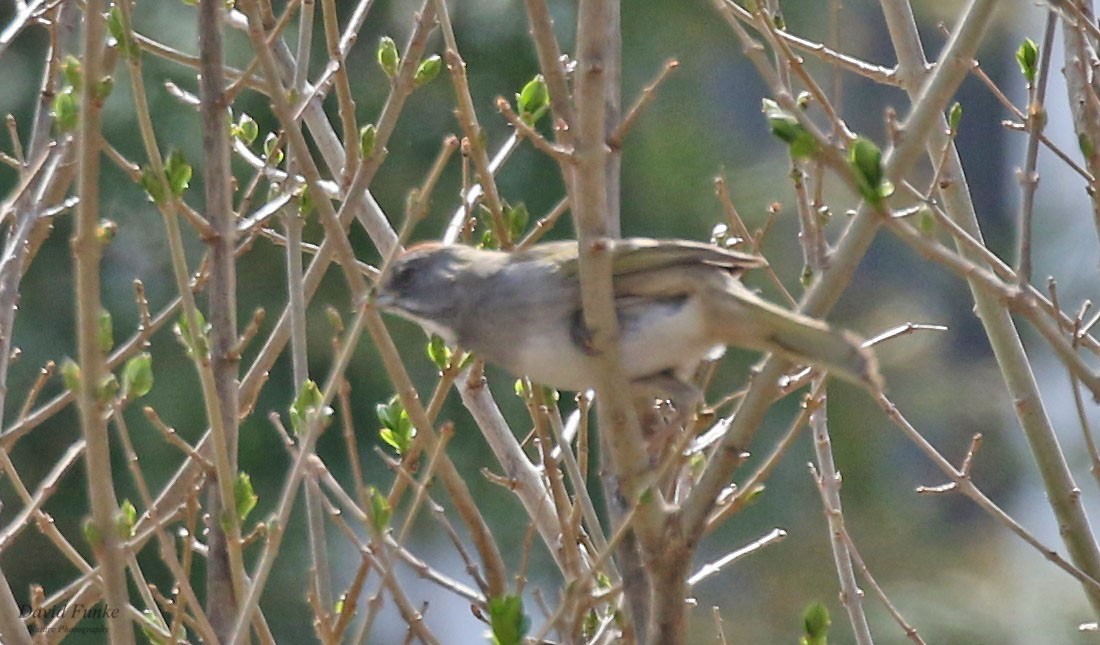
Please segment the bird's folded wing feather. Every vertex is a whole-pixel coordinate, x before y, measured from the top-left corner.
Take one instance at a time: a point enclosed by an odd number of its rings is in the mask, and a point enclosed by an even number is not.
[[[645,238],[628,238],[615,241],[612,247],[612,274],[617,278],[631,274],[659,270],[677,266],[703,265],[722,268],[735,273],[768,265],[762,257],[725,249],[711,244],[686,240],[660,240]],[[562,272],[571,275],[576,274],[578,268],[575,243],[568,241],[540,245],[541,249],[531,249],[525,252],[533,258],[559,260]]]
[[[766,261],[761,257],[721,248],[711,244],[686,240],[659,240],[640,238],[633,238],[615,242],[613,249],[613,275],[618,276],[641,271],[657,270],[675,266],[698,264],[720,267],[737,272],[766,265]]]

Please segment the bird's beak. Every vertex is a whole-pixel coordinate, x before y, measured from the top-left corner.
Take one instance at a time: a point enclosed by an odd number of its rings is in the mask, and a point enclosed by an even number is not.
[[[370,305],[383,310],[391,307],[395,304],[396,300],[392,294],[375,289],[373,289],[363,298],[362,305]]]
[[[394,296],[387,292],[377,291],[372,293],[370,297],[378,308],[385,309],[395,304],[396,300]]]

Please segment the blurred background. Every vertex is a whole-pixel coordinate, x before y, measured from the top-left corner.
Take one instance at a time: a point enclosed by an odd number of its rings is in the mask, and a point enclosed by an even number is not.
[[[861,393],[841,383],[830,387],[829,418],[848,528],[864,560],[896,606],[928,643],[1086,643],[1076,626],[1095,618],[1075,581],[959,495],[916,495],[915,486],[943,484],[944,477]],[[723,175],[749,228],[761,227],[773,202],[781,208],[763,251],[796,298],[802,266],[785,147],[770,135],[759,108],[766,91],[729,30],[707,1],[664,3],[627,0],[623,4],[623,103],[628,106],[670,57],[680,63],[626,140],[623,153],[622,218],[624,235],[707,239],[724,214],[714,195],[714,178]],[[831,320],[868,336],[906,322],[946,324],[950,331],[903,336],[878,349],[891,397],[925,437],[958,464],[977,431],[986,438],[973,470],[977,485],[1047,545],[1065,551],[964,282],[921,259],[887,234],[881,234]],[[705,541],[696,564],[701,566],[779,526],[789,537],[699,584],[691,642],[713,642],[710,606],[719,606],[732,643],[793,643],[801,633],[801,611],[818,600],[832,611],[834,642],[850,642],[817,489],[806,468],[814,453],[805,434],[785,458],[759,501]],[[143,279],[154,311],[171,299],[174,291],[160,216],[141,190],[114,166],[104,164],[103,214],[121,227],[104,258],[104,303],[113,314],[117,339],[130,335],[138,320],[130,283]],[[502,0],[464,0],[450,9],[490,151],[500,146],[511,130],[491,105],[497,95],[511,98],[538,70],[522,3]],[[1011,263],[1020,190],[1014,174],[1023,161],[1025,138],[1000,126],[1011,115],[972,77],[958,91],[964,114],[958,144],[989,247]],[[1055,275],[1064,309],[1073,313],[1085,298],[1099,299],[1097,240],[1083,183],[1044,149],[1036,215],[1035,282]],[[24,355],[11,369],[8,424],[44,361],[76,355],[69,240],[71,219],[61,219],[25,279],[14,341]],[[371,190],[394,224],[400,224],[406,193],[421,182],[446,135],[458,132],[447,73],[412,95]],[[483,467],[500,470],[454,394],[440,416],[458,424],[450,453],[480,499],[511,567],[518,566],[526,521],[514,497],[476,474]],[[293,395],[288,361],[281,360],[241,434],[240,460],[261,497],[254,518],[271,513],[289,463],[265,415],[287,409]],[[376,120],[389,85],[374,60],[374,47],[384,34],[404,44],[419,2],[377,0],[348,63],[360,124]],[[187,200],[201,211],[199,115],[164,91],[165,80],[197,92],[195,73],[147,55],[143,59],[158,137],[197,165]],[[1025,324],[1020,325],[1045,401],[1094,521],[1100,493],[1090,474],[1065,370]],[[165,329],[153,339],[156,383],[147,401],[188,440],[196,441],[206,427],[196,377],[182,349]],[[304,524],[293,520],[263,606],[274,633],[285,643],[314,640],[299,564],[307,561]],[[1024,36],[1040,41],[1044,10],[1028,2],[1007,3],[980,53],[981,66],[1019,106],[1024,103],[1024,83],[1012,55]],[[392,477],[373,450],[379,444],[374,406],[393,394],[375,351],[365,339],[350,371],[362,460],[370,483],[385,487]],[[42,29],[19,37],[0,70],[0,113],[14,114],[21,134],[28,130],[47,43]],[[562,183],[554,164],[524,144],[498,176],[502,197],[541,218],[563,196]],[[282,250],[261,239],[239,265],[240,319],[266,306],[265,335],[285,300]],[[32,529],[2,554],[2,567],[20,601],[33,581],[52,591],[75,576],[70,566]],[[842,114],[850,128],[886,146],[884,110],[892,106],[904,117],[909,100],[900,92],[845,74]],[[843,5],[839,49],[888,67],[895,62],[881,14],[873,1],[849,0]],[[80,432],[71,408],[19,442],[12,457],[26,481],[37,482]],[[188,53],[197,52],[195,9],[181,2],[143,0],[134,9],[137,30]],[[483,629],[462,603],[402,570],[411,598],[430,602],[426,620],[455,643],[483,641]],[[329,303],[346,314],[351,307],[338,272],[333,271],[310,307],[310,372],[321,379],[331,362],[331,329],[322,311]],[[144,161],[122,65],[105,116],[105,138],[125,156]],[[134,406],[126,413],[151,486],[162,486],[180,461]],[[80,465],[60,482],[60,490],[45,507],[65,534],[76,535],[88,510]],[[442,571],[465,580],[463,565],[430,519],[421,519],[413,550]],[[437,379],[419,330],[395,319],[390,326],[419,387],[430,388]],[[432,215],[413,234],[416,239],[436,239],[458,203],[459,167],[454,161],[433,197]],[[830,38],[825,3],[790,0],[782,4],[790,31],[816,41]],[[1079,158],[1060,73],[1052,74],[1049,90],[1047,136]],[[933,58],[962,5],[952,2],[916,2],[926,47]],[[775,408],[752,448],[753,460],[736,476],[744,478],[797,413],[796,396]],[[517,433],[526,433],[529,423],[508,376],[490,371],[494,392]],[[734,391],[758,356],[731,350],[710,395]],[[328,430],[317,450],[343,482],[349,461],[337,429]],[[873,632],[881,644],[907,641],[876,600],[867,601]],[[276,127],[264,97],[246,91],[233,108],[253,115],[263,135]],[[334,538],[331,555],[337,588],[346,586],[360,557]],[[560,582],[545,551],[534,550],[530,584],[551,593]],[[550,1],[564,51],[571,51],[575,26],[574,3]],[[834,190],[829,235],[835,241],[855,201]],[[242,68],[251,56],[245,33],[230,32],[227,40],[229,63]],[[21,507],[8,480],[0,477],[0,520],[7,524]],[[371,642],[397,642],[405,632],[399,620],[385,620]],[[119,498],[138,499],[118,454]],[[374,263],[379,258],[358,229],[353,237],[359,258]],[[0,166],[0,193],[10,192],[16,175]],[[808,67],[830,88],[831,72],[811,59]],[[776,302],[780,296],[757,275],[749,280]],[[325,56],[320,35],[313,55],[319,71]],[[551,236],[573,236],[565,218]],[[918,186],[931,175],[926,165],[913,174]],[[2,3],[0,21],[11,20],[12,3]],[[306,239],[319,239],[320,226],[312,222]],[[190,235],[193,264],[202,244]],[[428,53],[443,53],[437,32]],[[528,613],[541,622],[528,590]]]

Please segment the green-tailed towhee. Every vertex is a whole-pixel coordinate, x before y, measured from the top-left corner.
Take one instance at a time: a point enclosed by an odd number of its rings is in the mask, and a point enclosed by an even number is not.
[[[613,284],[619,325],[622,368],[627,379],[643,392],[666,396],[684,406],[683,396],[695,390],[685,382],[700,361],[730,345],[774,353],[794,362],[810,364],[877,392],[882,388],[875,357],[855,335],[765,301],[742,285],[738,277],[744,270],[766,264],[762,258],[692,241],[634,238],[611,242]],[[539,244],[520,251],[508,252],[427,243],[412,247],[394,260],[377,291],[376,302],[381,308],[408,319],[512,373],[555,388],[578,391],[594,387],[594,353],[583,317],[578,272],[578,246],[574,240]]]

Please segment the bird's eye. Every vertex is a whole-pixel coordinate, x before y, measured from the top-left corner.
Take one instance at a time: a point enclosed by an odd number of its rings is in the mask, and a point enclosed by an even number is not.
[[[412,280],[414,272],[412,267],[409,264],[403,263],[394,267],[392,271],[392,276],[390,281],[392,289],[396,291],[403,291],[409,286]]]

